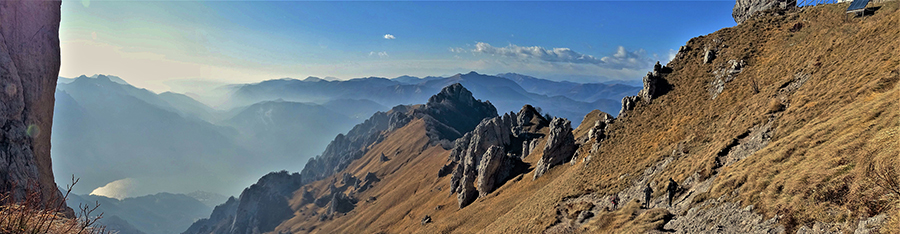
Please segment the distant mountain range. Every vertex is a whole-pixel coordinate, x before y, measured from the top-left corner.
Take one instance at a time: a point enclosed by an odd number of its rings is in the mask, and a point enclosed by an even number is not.
[[[69,178],[72,174],[82,179],[76,193],[90,193],[93,189],[124,178],[132,178],[142,182],[128,196],[150,194],[162,191],[185,192],[201,189],[231,195],[254,180],[250,179],[266,172],[285,169],[299,171],[307,160],[325,149],[326,144],[335,136],[379,111],[387,111],[390,107],[401,104],[424,103],[430,95],[453,83],[460,83],[470,90],[477,99],[490,100],[500,113],[514,111],[526,104],[543,107],[543,113],[568,118],[579,124],[583,114],[595,109],[617,114],[622,96],[637,93],[637,87],[614,84],[585,84],[552,81],[511,73],[494,76],[472,72],[447,77],[419,77],[403,76],[392,79],[372,77],[338,81],[332,81],[316,78],[271,80],[250,84],[224,86],[219,88],[231,90],[225,101],[227,109],[214,109],[186,95],[172,92],[156,93],[133,86],[120,77],[105,75],[83,76],[75,78],[60,78],[57,89],[52,140],[54,168],[58,178]],[[183,183],[166,183],[176,179]],[[102,171],[90,168],[108,168]]]
[[[494,76],[472,72],[447,77],[427,77],[423,78],[403,76],[392,79],[374,77],[353,79],[342,81],[328,81],[313,77],[302,80],[296,79],[282,79],[265,81],[258,83],[235,86],[226,106],[240,106],[264,101],[281,99],[290,101],[322,103],[334,100],[348,99],[353,100],[369,100],[384,106],[392,106],[404,104],[424,103],[431,94],[436,93],[442,88],[453,83],[459,83],[470,89],[477,98],[490,101],[502,112],[517,111],[524,103],[543,107],[546,113],[571,119],[578,124],[585,113],[597,109],[610,113],[617,113],[620,108],[620,101],[622,97],[636,93],[640,88],[626,85],[594,83],[584,84],[546,80],[512,73],[507,73]],[[361,116],[370,116],[373,112]]]
[[[69,178],[73,175],[82,179],[74,193],[87,194],[99,187],[105,188],[97,194],[127,198],[122,200],[96,196],[81,196],[80,201],[87,199],[99,200],[111,216],[104,219],[108,226],[115,227],[123,233],[170,233],[184,230],[195,219],[209,214],[213,205],[221,203],[225,199],[210,194],[234,194],[267,172],[282,170],[299,171],[318,153],[343,149],[326,150],[326,146],[340,133],[350,131],[352,127],[379,112],[385,112],[400,104],[425,103],[431,95],[452,84],[459,83],[468,88],[474,97],[491,103],[501,113],[515,111],[527,104],[543,107],[542,113],[569,118],[575,123],[580,123],[584,113],[597,109],[613,113],[618,112],[621,96],[636,93],[639,88],[624,85],[588,84],[550,81],[511,73],[494,76],[472,72],[448,77],[416,77],[406,76],[390,79],[373,77],[338,81],[314,78],[270,80],[251,84],[221,86],[215,89],[229,91],[216,109],[187,95],[173,92],[156,93],[131,85],[122,78],[106,75],[82,76],[75,78],[60,78],[57,86],[52,141],[52,154],[56,178]],[[146,199],[170,199],[169,204],[192,203],[163,209],[181,210],[183,216],[167,216],[189,219],[183,223],[152,216],[160,212],[131,203],[147,203]],[[209,194],[194,194],[196,198],[187,202],[183,195],[158,192],[186,193],[198,190],[214,192]],[[167,229],[150,224],[167,223],[177,224],[178,228]],[[193,214],[202,205],[206,210],[199,217]],[[384,122],[395,121],[389,114],[382,114]],[[435,132],[437,138],[452,132],[448,133]]]
[[[52,155],[57,178],[80,177],[81,181],[75,192],[85,194],[110,182],[126,178],[134,178],[142,182],[130,196],[156,193],[162,191],[187,192],[199,189],[225,194],[235,193],[242,187],[254,181],[250,178],[269,171],[288,168],[299,170],[306,159],[321,151],[334,135],[351,127],[356,121],[351,118],[320,105],[290,102],[266,102],[225,111],[214,110],[184,95],[172,93],[158,94],[123,83],[114,82],[107,76],[100,75],[95,78],[80,77],[67,83],[59,83],[57,88],[52,141]],[[331,108],[340,108],[340,104],[334,103]]]

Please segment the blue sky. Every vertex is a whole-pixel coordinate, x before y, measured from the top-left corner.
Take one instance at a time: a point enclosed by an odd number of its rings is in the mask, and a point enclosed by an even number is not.
[[[453,2],[418,1],[317,2],[299,1],[82,1],[63,2],[60,35],[62,51],[61,77],[100,73],[118,75],[135,85],[157,91],[167,91],[178,80],[197,80],[226,83],[251,82],[287,77],[302,78],[309,76],[338,78],[449,75],[471,71],[490,74],[514,72],[550,79],[583,82],[601,82],[611,80],[638,80],[658,60],[665,63],[688,39],[736,25],[730,15],[734,1],[591,1],[569,2],[547,1]]]

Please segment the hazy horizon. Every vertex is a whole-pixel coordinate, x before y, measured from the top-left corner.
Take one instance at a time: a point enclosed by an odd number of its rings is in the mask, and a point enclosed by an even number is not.
[[[99,1],[63,1],[60,34],[62,62],[60,77],[76,77],[83,74],[110,74],[126,78],[130,84],[157,92],[173,91],[172,81],[196,81],[226,83],[250,83],[287,77],[302,79],[310,76],[343,80],[358,77],[441,76],[474,71],[485,74],[513,72],[551,80],[590,83],[618,80],[638,80],[658,61],[665,63],[690,38],[734,25],[730,12],[733,1],[681,1],[525,2],[352,2],[256,1]]]

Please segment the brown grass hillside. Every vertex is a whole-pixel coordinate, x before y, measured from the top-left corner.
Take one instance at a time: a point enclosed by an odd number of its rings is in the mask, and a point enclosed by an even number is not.
[[[719,198],[755,207],[754,211],[768,218],[779,216],[778,223],[791,232],[801,226],[812,226],[813,222],[841,223],[882,213],[891,215],[882,229],[885,233],[900,232],[900,198],[876,183],[866,171],[870,164],[898,166],[900,155],[900,46],[900,13],[897,2],[885,2],[873,16],[849,18],[843,13],[849,3],[824,5],[787,12],[773,12],[689,41],[688,48],[667,65],[673,72],[665,76],[672,90],[646,104],[641,104],[611,125],[607,132],[609,136],[587,163],[562,164],[533,182],[531,172],[513,178],[491,194],[462,209],[458,209],[456,195],[448,193],[449,177],[437,178],[437,172],[446,161],[450,152],[438,146],[429,146],[423,121],[416,120],[389,135],[343,171],[361,178],[370,171],[382,179],[370,189],[355,195],[359,200],[352,212],[320,220],[324,208],[309,204],[300,207],[303,191],[310,191],[318,197],[328,193],[329,185],[341,186],[339,174],[308,185],[296,193],[293,202],[296,217],[281,224],[276,230],[298,233],[540,233],[561,222],[559,215],[572,210],[592,209],[589,203],[562,203],[573,198],[606,196],[624,190],[649,167],[667,159],[672,161],[650,178],[658,197],[663,196],[665,181],[671,177],[680,182],[687,179],[711,181],[709,190],[685,200],[688,207],[705,209],[704,201]],[[677,209],[642,209],[634,200],[623,200],[619,210],[598,213],[586,226],[554,229],[559,232],[640,233],[662,227],[669,213],[684,215]],[[724,158],[757,129],[768,128],[769,143],[740,160]],[[708,88],[715,78],[713,72],[729,66],[728,60],[742,60],[747,64],[714,100]],[[717,58],[708,64],[701,63],[705,48],[718,48]],[[534,153],[523,160],[533,166],[541,156]],[[586,144],[580,149],[581,155],[589,155],[591,144]],[[576,137],[583,135],[588,124],[576,130]],[[423,224],[419,221],[428,214],[433,223]],[[391,160],[380,161],[382,153]]]

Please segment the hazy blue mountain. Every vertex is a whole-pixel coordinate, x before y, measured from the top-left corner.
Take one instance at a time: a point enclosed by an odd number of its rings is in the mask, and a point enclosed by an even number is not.
[[[242,160],[252,154],[238,146],[229,135],[236,135],[236,130],[211,124],[196,118],[186,118],[173,107],[152,92],[113,82],[108,79],[82,77],[68,84],[58,85],[53,127],[51,155],[54,161],[54,171],[58,178],[68,178],[73,174],[82,180],[76,189],[76,193],[86,193],[109,182],[125,178],[151,178],[161,180],[165,178],[185,178],[176,183],[170,183],[166,189],[146,186],[144,193],[179,190],[190,191],[207,188],[216,192],[227,192],[221,188],[234,187],[234,180],[245,174],[243,165],[233,160]]]
[[[322,106],[330,110],[344,115],[352,119],[363,120],[369,117],[373,114],[379,111],[388,111],[390,108],[373,101],[365,99],[335,99],[322,104]]]
[[[125,80],[117,76],[109,75],[96,74],[94,75],[89,77],[85,75],[73,78],[58,77],[58,83],[62,83],[67,84],[73,82],[75,79],[83,77],[90,78],[96,78],[103,77],[112,81],[113,82],[120,84],[128,84]]]
[[[80,204],[93,206],[99,202],[100,206],[91,215],[98,215],[102,212],[105,216],[100,220],[103,224],[124,234],[129,233],[163,234],[180,233],[189,227],[195,220],[208,216],[213,208],[193,198],[183,194],[159,193],[155,194],[119,200],[102,196],[69,194],[67,204],[77,210]]]
[[[228,198],[228,196],[223,195],[216,193],[209,192],[203,191],[197,191],[185,194],[185,195],[193,198],[210,207],[214,207],[225,202]]]
[[[199,189],[224,194],[232,194],[252,182],[255,176],[270,171],[287,169],[300,170],[303,162],[321,152],[334,135],[347,130],[364,119],[347,116],[365,116],[387,108],[369,100],[332,100],[323,105],[283,101],[266,101],[225,111],[215,110],[185,95],[168,92],[158,94],[126,84],[115,83],[105,75],[95,78],[81,77],[71,82],[58,84],[52,139],[54,170],[59,178],[80,177],[81,181],[75,192],[87,193],[110,182],[129,178],[130,188],[120,188],[125,196],[143,195],[162,191],[187,192]]]
[[[182,114],[182,116],[187,118],[196,117],[209,122],[217,122],[221,120],[218,113],[219,111],[215,110],[204,104],[186,95],[178,93],[168,92],[164,92],[157,95],[157,97],[165,101],[173,108]]]
[[[524,89],[533,93],[551,96],[564,96],[574,100],[585,102],[594,102],[602,99],[621,100],[622,97],[636,94],[642,87],[638,87],[615,83],[577,83],[565,81],[552,81],[514,73],[503,73],[497,75],[511,80],[517,83]]]
[[[408,76],[404,75],[405,76],[402,76],[391,79],[392,80],[405,84],[417,84],[428,81],[437,79],[441,79],[444,77],[430,76],[429,76],[422,78],[412,76]]]
[[[261,155],[266,155],[264,160],[257,162],[269,168],[281,167],[286,170],[290,165],[297,164],[290,168],[299,170],[300,166],[298,162],[302,162],[322,151],[331,139],[323,136],[333,136],[348,130],[358,122],[342,114],[330,110],[322,106],[314,104],[283,101],[268,101],[255,104],[245,108],[232,117],[223,122],[239,131],[236,138],[244,147]]]
[[[347,99],[368,100],[386,106],[427,102],[430,93],[435,93],[445,86],[455,83],[460,83],[471,90],[476,97],[483,100],[490,100],[500,112],[518,111],[525,103],[544,107],[544,111],[553,115],[569,118],[575,123],[579,123],[585,113],[598,109],[610,113],[618,113],[621,98],[627,95],[633,95],[633,87],[598,84],[585,86],[575,83],[548,81],[535,78],[529,78],[555,85],[569,87],[564,91],[545,92],[540,93],[527,90],[512,79],[469,72],[448,77],[431,77],[421,78],[406,76],[389,79],[373,77],[353,79],[344,81],[330,81],[308,78],[304,80],[290,79],[271,80],[238,86],[230,97],[229,102],[233,104],[250,103],[279,99],[298,102],[326,103],[330,101]],[[615,90],[620,87],[624,90]]]

